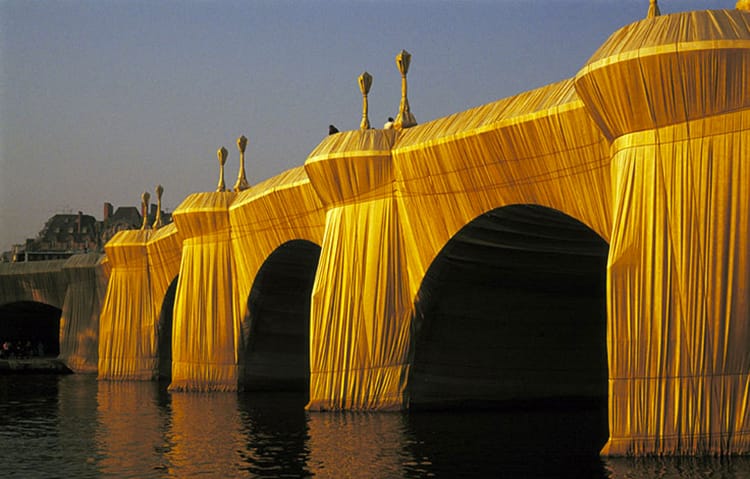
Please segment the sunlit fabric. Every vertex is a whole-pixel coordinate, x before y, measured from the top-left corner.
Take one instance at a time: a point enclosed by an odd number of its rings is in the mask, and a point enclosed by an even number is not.
[[[310,409],[400,409],[403,405],[403,396],[408,370],[407,361],[412,299],[398,281],[407,268],[400,240],[398,214],[395,200],[387,198],[333,208],[328,211],[326,231],[314,287],[310,329],[311,353]]]
[[[180,266],[182,247],[182,239],[174,223],[171,223],[153,232],[147,244],[153,312],[153,317],[156,322],[156,341],[159,375],[163,378],[171,378],[171,367],[172,317],[174,304],[174,296],[167,291],[172,287],[171,293],[174,293],[175,285],[171,284],[177,280]]]
[[[238,303],[234,290],[237,280],[235,263],[230,240],[230,227],[228,209],[236,194],[232,192],[217,192],[213,193],[197,193],[190,196],[173,212],[173,219],[183,239],[181,263],[174,310],[172,340],[172,379],[170,390],[237,390],[238,370],[235,342],[239,325],[234,321]]]
[[[305,263],[317,264],[318,253],[309,247],[297,248],[291,257],[297,259],[296,264],[274,262],[273,269],[266,277],[289,278],[293,284],[273,284],[272,291],[269,284],[257,285],[258,273],[266,261],[277,249],[293,240],[304,240],[315,245],[321,244],[325,222],[325,211],[320,199],[312,187],[303,167],[298,167],[256,185],[238,195],[229,210],[232,233],[232,242],[237,272],[236,294],[240,301],[239,308],[235,313],[235,321],[240,327],[241,333],[235,339],[240,369],[239,388],[258,388],[256,377],[266,376],[266,384],[284,380],[285,360],[308,351],[309,346],[296,350],[296,344],[268,344],[252,346],[251,332],[257,325],[248,308],[250,293],[256,285],[266,293],[280,299],[274,306],[272,301],[263,301],[266,320],[275,318],[279,319],[288,317],[290,312],[299,309],[297,304],[288,304],[291,299],[306,294],[309,298],[309,291],[289,290],[301,284],[306,284],[305,277],[310,274],[314,277],[315,271],[298,271]],[[283,330],[290,326],[281,321],[272,328],[278,331],[280,340],[291,332]],[[304,313],[307,318],[303,324],[309,324],[309,304]],[[304,330],[304,340],[308,341],[308,332]],[[279,218],[283,218],[283,225],[278,223]],[[307,306],[309,300],[302,303]]]
[[[750,302],[750,163],[750,140],[747,127],[750,123],[750,111],[737,112],[620,137],[615,142],[612,169],[618,203],[609,263],[610,433],[609,454],[672,453],[685,451],[735,453],[750,451]]]
[[[305,166],[320,196],[328,206],[325,234],[313,293],[310,332],[310,409],[397,409],[401,407],[406,378],[411,302],[408,291],[400,287],[399,275],[406,271],[399,231],[398,211],[393,195],[393,171],[390,148],[397,134],[395,130],[362,130],[332,135],[312,152]]]
[[[153,311],[146,244],[151,234],[151,230],[126,230],[118,233],[106,244],[105,251],[111,266],[111,272],[106,295],[100,316],[98,374],[99,379],[134,380],[149,380],[155,377],[157,369],[155,324]]]
[[[560,83],[405,130],[398,137],[395,131],[348,132],[328,138],[309,157],[306,167],[317,188],[329,185],[331,189],[320,194],[336,206],[329,209],[314,294],[311,330],[311,409],[363,408],[401,408],[408,404],[407,381],[411,354],[413,303],[428,266],[452,235],[477,216],[502,204],[537,203],[574,213],[606,238],[609,222],[609,147],[577,98],[572,80]],[[351,202],[359,191],[364,198]]]
[[[96,253],[89,253],[73,256],[67,260],[63,269],[66,278],[67,290],[60,320],[60,351],[59,358],[68,368],[79,373],[96,373],[98,368],[99,322],[100,314],[106,293],[109,276],[109,264],[103,255]]]
[[[612,145],[613,222],[609,263],[608,331],[610,399],[610,440],[604,450],[606,454],[750,453],[750,303],[750,164],[750,13],[737,11],[714,11],[663,16],[635,23],[613,34],[576,77],[576,88]]]
[[[100,364],[121,375],[131,358],[153,358],[153,350],[136,355],[129,349],[153,341],[153,320],[175,275],[176,249],[181,248],[172,340],[172,390],[235,390],[261,375],[252,360],[253,314],[260,314],[266,331],[283,300],[264,301],[263,294],[284,296],[283,278],[306,285],[320,245],[314,281],[310,288],[310,409],[403,409],[421,395],[439,399],[441,390],[426,382],[436,377],[472,387],[452,389],[453,400],[571,396],[608,390],[610,439],[604,454],[750,453],[750,230],[750,12],[720,11],[653,16],[615,32],[575,77],[403,130],[361,130],[328,134],[300,166],[242,192],[191,194],[173,214],[175,227],[129,241],[125,235],[107,245],[113,270],[101,322]],[[555,294],[577,285],[550,286],[554,274],[562,282],[577,282],[577,271],[586,269],[585,288],[597,289],[606,277],[606,308],[595,301],[573,305],[543,295],[525,320],[542,319],[530,330],[549,335],[543,305],[567,310],[571,326],[538,343],[579,357],[567,365],[567,378],[544,387],[544,372],[528,382],[510,354],[517,343],[475,357],[504,364],[488,366],[502,386],[461,377],[473,364],[451,369],[435,345],[421,337],[441,312],[438,339],[471,338],[471,334],[450,334],[487,314],[514,312],[490,327],[524,334],[521,299],[534,297],[534,279]],[[582,341],[606,335],[607,380],[601,363],[592,366],[588,380],[574,377],[604,353],[601,344],[584,352],[563,336],[576,328],[590,328]],[[469,302],[463,315],[459,301],[484,301],[479,292],[455,279],[498,275],[501,285],[481,307]],[[267,364],[282,348],[283,320],[273,336],[279,349],[258,355]],[[448,305],[452,310],[426,314],[419,308]],[[421,344],[432,347],[416,373]],[[303,317],[296,303],[284,320]],[[305,264],[304,271],[292,272],[294,258]],[[527,284],[521,295],[511,293],[522,281]],[[553,351],[546,351],[546,364],[554,364]],[[523,268],[522,260],[544,262]]]
[[[181,258],[181,252],[182,238],[174,223],[170,224],[152,232],[146,245],[148,254],[151,287],[154,304],[157,308],[154,314],[159,315],[159,310],[167,288],[178,274]]]

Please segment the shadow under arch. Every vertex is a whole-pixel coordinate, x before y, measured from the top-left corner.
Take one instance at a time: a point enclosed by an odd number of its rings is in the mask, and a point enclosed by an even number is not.
[[[245,390],[309,391],[310,314],[312,291],[321,250],[319,246],[307,240],[292,240],[281,245],[266,259],[256,276],[247,301],[247,316],[243,319],[241,344],[239,350],[240,376],[240,387]]]
[[[33,356],[56,357],[60,354],[60,322],[62,310],[54,306],[34,301],[19,301],[0,305],[0,349],[5,341],[10,341],[14,346],[20,344],[24,356]]]
[[[158,365],[158,380],[167,382],[171,380],[172,356],[173,313],[179,276],[178,274],[171,282],[166,291],[163,299],[157,325],[157,343]]]
[[[608,244],[592,230],[577,220],[556,210],[536,205],[511,205],[490,211],[476,218],[457,233],[445,246],[428,269],[417,296],[412,338],[412,359],[407,391],[410,409],[498,405],[554,406],[580,400],[594,401],[606,411],[607,385],[606,320],[606,271]]]

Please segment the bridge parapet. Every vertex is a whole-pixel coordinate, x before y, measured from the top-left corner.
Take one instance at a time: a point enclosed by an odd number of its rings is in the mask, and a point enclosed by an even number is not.
[[[146,245],[148,256],[151,284],[154,286],[153,297],[156,306],[157,302],[162,299],[167,287],[179,272],[182,249],[182,236],[175,223],[171,223],[154,231],[153,231]]]
[[[238,290],[240,297],[246,299],[253,285],[256,274],[267,257],[279,246],[291,240],[302,239],[321,245],[325,226],[325,208],[317,192],[313,187],[304,167],[300,166],[256,185],[238,195],[229,210],[234,251],[238,275]],[[240,318],[244,320],[247,305],[244,301],[241,305]]]
[[[65,284],[62,269],[67,259],[54,260],[27,262],[0,263],[0,305],[21,301],[34,301],[50,305],[62,309],[65,295]]]

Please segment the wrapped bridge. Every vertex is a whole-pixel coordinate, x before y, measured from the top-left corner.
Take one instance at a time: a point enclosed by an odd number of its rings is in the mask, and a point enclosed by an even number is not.
[[[191,194],[173,213],[174,223],[158,230],[121,232],[105,246],[111,272],[99,324],[98,374],[105,379],[149,379],[166,375],[173,390],[226,390],[309,386],[310,409],[393,409],[479,401],[608,396],[610,437],[603,454],[750,453],[750,54],[750,12],[737,10],[691,12],[647,18],[616,31],[573,78],[417,126],[384,130],[365,129],[328,135],[303,165],[245,190]]]

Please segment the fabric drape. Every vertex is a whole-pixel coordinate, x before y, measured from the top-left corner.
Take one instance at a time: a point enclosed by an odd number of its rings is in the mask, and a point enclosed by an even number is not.
[[[61,309],[64,303],[66,287],[62,270],[67,260],[59,260],[4,263],[0,263],[0,305],[21,301],[32,301],[47,304]]]
[[[407,360],[412,299],[400,284],[400,277],[406,266],[399,230],[398,210],[392,197],[353,205],[333,208],[327,213],[326,230],[313,293],[310,332],[311,375],[309,408],[316,410],[341,409],[401,409],[408,370]]]
[[[151,380],[157,375],[156,335],[153,311],[146,244],[151,234],[150,230],[125,230],[117,233],[104,247],[111,266],[111,272],[106,294],[100,317],[99,338],[98,379],[134,380]]]
[[[750,128],[750,12],[724,10],[670,15],[640,21],[615,32],[576,76],[576,89],[601,129],[612,142],[613,225],[608,270],[608,319],[610,439],[603,452],[607,454],[729,454],[750,452],[748,398],[750,391],[750,309],[750,265],[748,236],[750,219]]]
[[[750,301],[750,149],[750,135],[745,125],[750,124],[750,110],[619,137],[614,144],[613,177],[617,201],[609,263],[610,437],[606,454],[738,453],[750,453]]]
[[[72,256],[62,268],[66,278],[67,288],[60,320],[60,350],[59,359],[71,370],[78,373],[96,373],[98,366],[99,320],[102,307],[106,293],[109,276],[109,265],[105,261],[105,256],[96,252]]]
[[[283,245],[293,240],[305,240],[317,245],[321,245],[325,221],[325,212],[320,199],[312,187],[303,167],[297,167],[256,185],[240,193],[229,208],[231,228],[232,247],[237,273],[236,294],[238,298],[238,308],[235,312],[235,322],[240,325],[241,334],[237,335],[235,346],[238,359],[240,388],[251,387],[249,378],[269,373],[275,369],[269,366],[262,371],[253,371],[253,364],[249,364],[252,322],[248,308],[249,297],[257,279],[258,272],[272,254]],[[309,297],[312,292],[289,291],[291,284],[279,284],[269,293],[277,297],[285,297],[287,301],[305,294]],[[269,345],[263,345],[264,350],[275,350],[262,357],[288,357],[303,354],[307,349],[289,351],[289,356],[284,353],[294,346],[286,343],[283,347],[273,348]],[[278,265],[274,266],[288,271],[273,271],[281,275],[314,275],[314,271],[295,273],[300,264]],[[298,305],[281,302],[284,311],[279,312],[280,317],[286,315]],[[317,256],[304,260],[317,262]],[[305,330],[303,339],[307,341],[309,333]],[[273,329],[284,329],[278,323]],[[310,307],[306,307],[306,314],[309,318]],[[267,378],[272,381],[283,378]]]
[[[232,192],[198,193],[189,196],[173,213],[173,219],[183,238],[181,263],[174,310],[172,340],[172,375],[171,390],[238,390],[238,371],[235,342],[239,332],[239,325],[235,320],[235,312],[238,308],[238,299],[234,291],[237,281],[235,264],[231,244],[228,208],[237,193]]]

